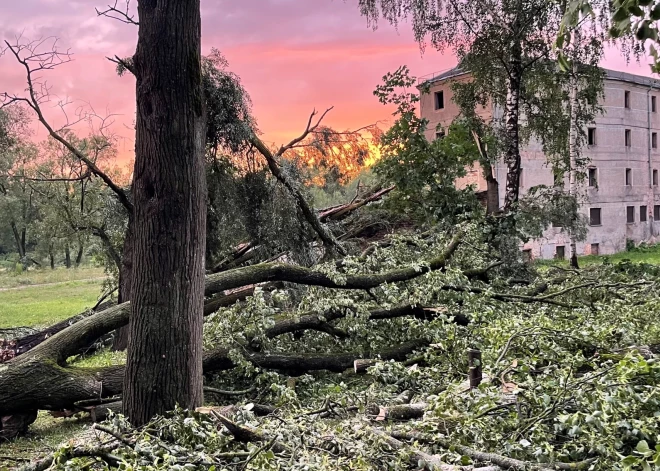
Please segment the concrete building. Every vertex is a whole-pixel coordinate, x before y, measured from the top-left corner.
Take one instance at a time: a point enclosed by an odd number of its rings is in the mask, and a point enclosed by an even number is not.
[[[583,156],[589,158],[588,178],[581,189],[585,201],[581,209],[589,224],[586,241],[577,244],[578,254],[612,254],[626,249],[626,240],[653,242],[660,240],[660,190],[659,186],[660,152],[658,141],[660,130],[660,80],[605,69],[603,111],[588,128],[588,144],[581,151]],[[430,86],[429,93],[422,94],[420,104],[421,116],[429,120],[427,139],[441,138],[444,131],[460,112],[452,97],[451,82],[469,80],[469,74],[455,68],[423,79]],[[553,185],[553,174],[538,142],[531,142],[521,149],[522,164],[521,195],[535,185]],[[545,233],[542,239],[531,241],[522,248],[533,257],[549,258],[569,256],[569,240],[560,228],[551,227]],[[486,183],[479,168],[472,168],[462,183],[474,184],[478,191],[485,191]],[[494,168],[500,191],[500,205],[503,205],[507,168],[501,161]],[[501,117],[501,110],[492,105],[476,111],[486,120]]]

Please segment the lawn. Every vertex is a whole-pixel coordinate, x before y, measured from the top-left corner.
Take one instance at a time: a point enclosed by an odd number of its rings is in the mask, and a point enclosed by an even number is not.
[[[635,263],[644,263],[660,265],[660,244],[648,246],[642,245],[629,251],[625,251],[610,255],[591,256],[591,255],[578,257],[578,262],[580,267],[608,263],[618,263],[626,260]],[[534,262],[539,265],[549,265],[569,266],[569,259],[559,260],[546,260],[538,259]]]
[[[4,273],[0,275],[0,328],[24,326],[28,327],[47,326],[72,316],[87,308],[94,306],[102,290],[103,276],[102,270],[97,268],[70,270],[61,269],[57,270],[31,271],[19,276]]]

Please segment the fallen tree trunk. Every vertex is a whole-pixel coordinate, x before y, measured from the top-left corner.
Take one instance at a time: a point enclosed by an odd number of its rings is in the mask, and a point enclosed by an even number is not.
[[[425,403],[416,403],[414,404],[401,404],[386,406],[373,405],[368,407],[366,411],[368,415],[373,416],[376,421],[383,421],[387,420],[402,421],[422,418],[429,405]]]
[[[328,220],[340,220],[352,212],[372,202],[380,200],[384,196],[393,190],[395,187],[394,185],[384,189],[378,189],[367,195],[363,199],[340,205],[330,207],[319,211],[319,220],[324,223]]]

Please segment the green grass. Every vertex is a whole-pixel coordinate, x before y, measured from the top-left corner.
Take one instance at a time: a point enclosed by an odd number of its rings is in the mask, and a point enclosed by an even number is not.
[[[24,326],[31,327],[50,325],[80,313],[86,308],[92,308],[96,303],[102,287],[102,281],[97,280],[93,281],[72,281],[53,285],[33,286],[23,288],[0,291],[0,328]]]
[[[660,265],[660,244],[650,246],[646,245],[642,245],[629,251],[625,251],[610,255],[591,256],[591,255],[578,257],[578,262],[580,266],[600,265],[606,262],[613,263],[618,263],[626,260],[635,263],[644,263]],[[550,265],[569,266],[569,259],[561,260],[539,260],[535,262],[541,265]]]
[[[34,459],[52,452],[60,446],[75,437],[82,434],[84,430],[91,426],[91,419],[87,417],[61,419],[52,417],[48,412],[40,411],[36,421],[30,427],[28,434],[8,442],[0,442],[0,471],[8,470]]]
[[[9,270],[0,270],[0,289],[55,283],[103,278],[105,277],[104,270],[102,267],[95,267],[87,266],[74,269],[57,268],[56,270],[44,269],[37,270],[33,269],[19,273]]]

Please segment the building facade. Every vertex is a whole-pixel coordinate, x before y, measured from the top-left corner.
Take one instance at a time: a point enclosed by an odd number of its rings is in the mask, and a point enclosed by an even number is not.
[[[586,180],[580,190],[583,196],[580,212],[585,216],[588,223],[588,234],[586,240],[577,244],[578,255],[599,254],[611,254],[625,250],[627,241],[655,243],[660,240],[660,189],[659,185],[660,157],[659,141],[660,127],[660,80],[605,69],[604,96],[601,104],[604,111],[587,129],[588,142],[580,153],[589,160]],[[428,93],[423,93],[420,102],[420,115],[429,121],[427,139],[441,138],[451,122],[459,115],[459,109],[452,99],[451,83],[458,80],[469,80],[469,75],[456,68],[425,79],[430,87]],[[553,186],[553,174],[539,142],[532,142],[521,148],[522,167],[520,195],[537,185]],[[522,248],[532,257],[548,258],[569,256],[569,238],[558,228],[550,227],[541,239],[531,241]],[[480,168],[471,168],[459,184],[473,184],[477,191],[486,191],[486,183]],[[500,191],[500,205],[503,205],[507,168],[501,161],[494,168]],[[487,121],[501,116],[501,110],[492,105],[476,111]]]

